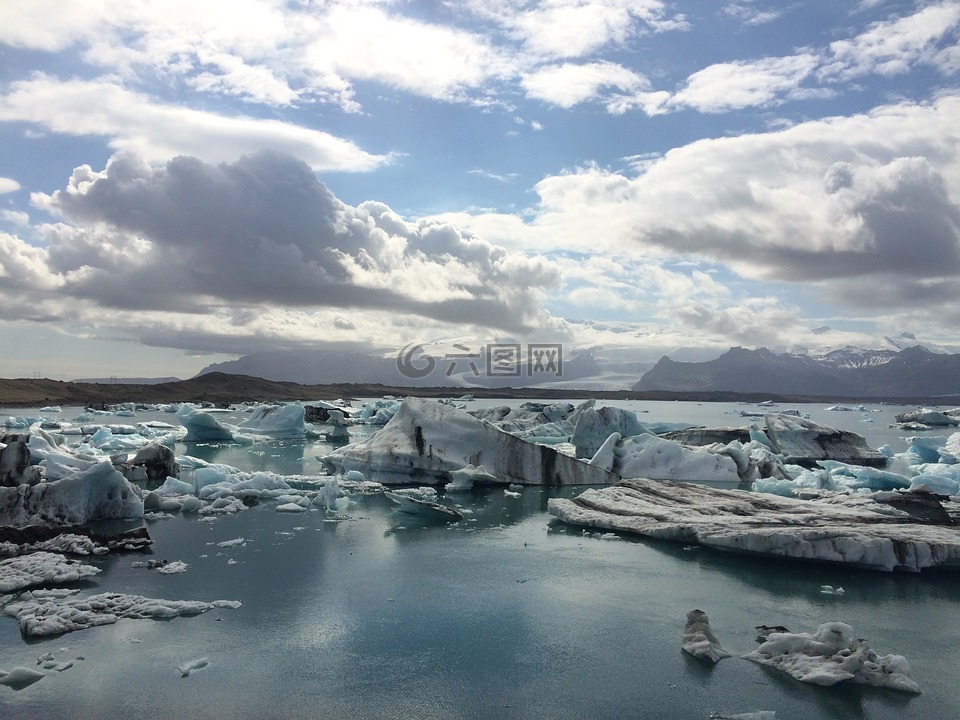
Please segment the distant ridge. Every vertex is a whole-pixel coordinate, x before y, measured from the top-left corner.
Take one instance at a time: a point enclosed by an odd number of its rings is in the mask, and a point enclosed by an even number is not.
[[[739,347],[732,348],[715,360],[700,362],[675,362],[665,356],[634,385],[634,391],[769,393],[792,395],[876,398],[940,397],[960,395],[960,354],[934,353],[919,345],[896,352],[888,350],[873,351],[856,348],[843,348],[818,357],[788,353],[776,354],[765,348],[750,350]]]
[[[0,407],[12,408],[51,405],[88,407],[129,402],[154,404],[187,402],[226,405],[243,402],[300,401],[413,396],[443,398],[458,397],[465,388],[391,386],[372,383],[356,383],[313,385],[272,381],[255,377],[214,372],[184,381],[155,384],[105,384],[65,382],[46,379],[0,379]],[[542,387],[472,388],[468,392],[476,397],[510,399],[569,400],[581,399],[718,402],[751,402],[771,401],[783,403],[864,401],[865,397],[828,395],[800,395],[764,392],[696,391],[677,392],[664,390],[642,391],[548,388]],[[903,397],[871,399],[895,401],[905,404],[934,404],[938,399],[930,396]]]
[[[149,378],[139,377],[128,377],[124,378],[116,377],[90,378],[81,378],[70,381],[76,383],[101,384],[133,384],[140,385],[179,382],[180,378],[172,376],[166,377]]]

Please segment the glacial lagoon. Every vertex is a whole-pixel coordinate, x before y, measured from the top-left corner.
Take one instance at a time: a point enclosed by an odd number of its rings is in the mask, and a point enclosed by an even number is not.
[[[694,718],[773,710],[778,718],[960,718],[960,671],[952,658],[960,644],[960,576],[957,572],[881,573],[836,566],[759,559],[606,533],[591,533],[557,523],[545,510],[549,497],[573,497],[584,488],[525,488],[515,495],[491,487],[441,497],[466,515],[460,524],[430,523],[399,513],[383,495],[358,495],[333,518],[320,509],[294,514],[277,513],[270,502],[207,522],[194,515],[109,524],[108,531],[146,523],[154,542],[150,553],[114,554],[92,560],[103,572],[75,586],[85,595],[108,591],[182,600],[238,600],[242,605],[169,620],[128,620],[41,640],[24,641],[14,618],[0,616],[0,669],[37,668],[41,656],[72,665],[18,691],[0,685],[0,718],[160,718],[177,717],[284,718]],[[922,695],[858,686],[813,687],[741,658],[758,647],[754,625],[784,625],[794,632],[812,632],[828,620],[846,622],[878,652],[905,655]],[[286,439],[235,444],[179,445],[175,453],[283,475],[317,476],[330,445],[321,440]],[[886,443],[903,452],[908,432],[888,427],[901,408],[883,405],[837,413],[818,406],[795,406],[819,422],[862,434],[873,448]],[[639,412],[640,420],[738,426],[751,422],[738,413],[761,409],[733,404],[610,402]],[[703,609],[730,657],[710,667],[680,650],[686,612]],[[186,572],[166,574],[133,563],[150,559],[187,563]],[[168,413],[141,413],[109,422],[173,421]],[[0,410],[0,415],[37,415],[37,409]],[[377,428],[357,425],[350,433],[357,440]],[[845,588],[842,596],[820,592],[823,585]],[[63,408],[64,420],[80,415],[81,408]],[[503,402],[470,402],[470,409]]]

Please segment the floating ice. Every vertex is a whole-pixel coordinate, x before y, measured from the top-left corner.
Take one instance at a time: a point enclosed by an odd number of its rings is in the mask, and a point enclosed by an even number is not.
[[[906,424],[913,423],[918,423],[929,426],[955,426],[960,425],[960,419],[936,410],[926,409],[920,409],[898,414],[895,418],[897,422]]]
[[[65,584],[94,576],[101,572],[99,568],[66,558],[62,555],[48,552],[37,552],[0,561],[0,592],[5,593],[24,589],[35,585],[46,584]]]
[[[878,655],[864,639],[855,639],[852,627],[840,621],[821,624],[816,633],[772,633],[758,649],[744,656],[745,658],[783,671],[804,682],[828,686],[844,681],[887,688],[913,693],[920,693],[919,685],[910,677],[909,662],[901,655]]]
[[[240,424],[240,428],[247,432],[275,437],[302,437],[306,430],[305,421],[305,409],[301,404],[291,403],[281,406],[263,405],[254,409],[250,417]]]
[[[582,407],[570,441],[575,445],[577,458],[592,458],[613,432],[617,433],[623,438],[645,434],[650,432],[638,419],[635,412],[613,407],[595,408],[592,403]]]
[[[448,521],[458,521],[463,519],[462,513],[441,503],[420,499],[407,495],[387,491],[383,494],[398,505],[397,510],[427,518],[433,518]]]
[[[701,485],[636,479],[623,481],[609,487],[588,489],[574,499],[552,498],[547,502],[550,514],[570,524],[615,530],[744,553],[834,562],[887,571],[899,569],[917,572],[926,567],[960,565],[960,531],[954,525],[934,525],[865,495],[832,495],[819,500],[806,501],[759,493],[713,488]]]
[[[688,448],[674,441],[647,434],[617,440],[618,433],[611,435],[612,444],[604,444],[589,463],[625,478],[647,478],[657,480],[687,480],[734,487],[741,482],[735,461],[728,457],[705,450]]]
[[[85,470],[54,481],[13,488],[0,487],[0,524],[21,525],[39,521],[58,521],[67,523],[84,524],[96,519],[128,518],[143,517],[143,505],[139,490],[127,480],[113,466],[109,460],[104,460]]]
[[[715,663],[724,658],[730,657],[730,653],[723,648],[711,628],[707,615],[698,609],[687,612],[687,620],[684,630],[682,641],[682,649],[695,657]]]
[[[564,455],[549,447],[526,442],[451,406],[419,398],[407,398],[390,422],[367,440],[339,448],[322,459],[331,471],[342,472],[357,470],[384,483],[407,484],[412,480],[439,483],[450,482],[450,472],[471,465],[481,465],[502,483],[558,485],[569,484],[604,485],[617,480],[610,473]]]
[[[306,511],[306,508],[294,502],[288,502],[276,506],[276,512],[287,513],[301,513]]]
[[[154,599],[141,596],[116,593],[104,593],[83,598],[18,601],[8,604],[3,611],[18,620],[22,634],[28,637],[51,636],[117,622],[120,618],[135,619],[164,619],[201,614],[217,607],[237,607],[224,601],[213,603],[197,601]]]
[[[210,413],[199,410],[194,410],[185,405],[178,413],[179,420],[188,431],[182,441],[187,443],[199,442],[234,441],[234,433],[222,424]]]
[[[181,673],[181,677],[184,678],[188,677],[193,671],[207,667],[209,663],[207,657],[203,657],[184,662],[177,666],[177,671]]]
[[[475,466],[472,464],[468,464],[462,468],[450,471],[451,482],[445,485],[445,490],[449,492],[454,491],[470,491],[476,483],[485,484],[492,484],[497,483],[497,478],[488,472],[483,465]]]
[[[20,690],[36,682],[45,677],[45,673],[28,668],[22,667],[15,667],[9,672],[0,670],[0,685],[4,685],[10,687],[15,690]]]

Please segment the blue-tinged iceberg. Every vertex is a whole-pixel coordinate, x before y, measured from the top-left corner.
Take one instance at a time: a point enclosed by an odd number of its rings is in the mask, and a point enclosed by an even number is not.
[[[365,476],[387,484],[405,484],[416,483],[439,484],[453,481],[451,473],[470,466],[484,466],[485,472],[503,484],[550,485],[582,484],[589,485],[607,485],[617,480],[617,476],[599,467],[592,466],[547,446],[525,441],[450,405],[432,400],[411,397],[404,400],[397,412],[383,428],[368,439],[339,448],[321,459],[331,471],[343,473],[357,469]]]
[[[106,459],[87,468],[56,480],[0,488],[0,525],[22,526],[32,523],[54,522],[78,524],[85,524],[93,520],[143,517],[143,504],[139,489],[131,483]]]

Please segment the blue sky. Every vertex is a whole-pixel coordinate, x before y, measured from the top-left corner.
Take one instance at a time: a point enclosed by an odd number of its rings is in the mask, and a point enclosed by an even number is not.
[[[960,2],[833,2],[598,0],[420,2],[235,0],[4,1],[0,15],[0,377],[190,376],[209,363],[260,350],[315,347],[374,348],[387,354],[413,341],[489,342],[502,338],[600,348],[652,363],[663,356],[712,358],[731,345],[791,350],[857,345],[877,348],[907,332],[930,346],[960,352]]]

